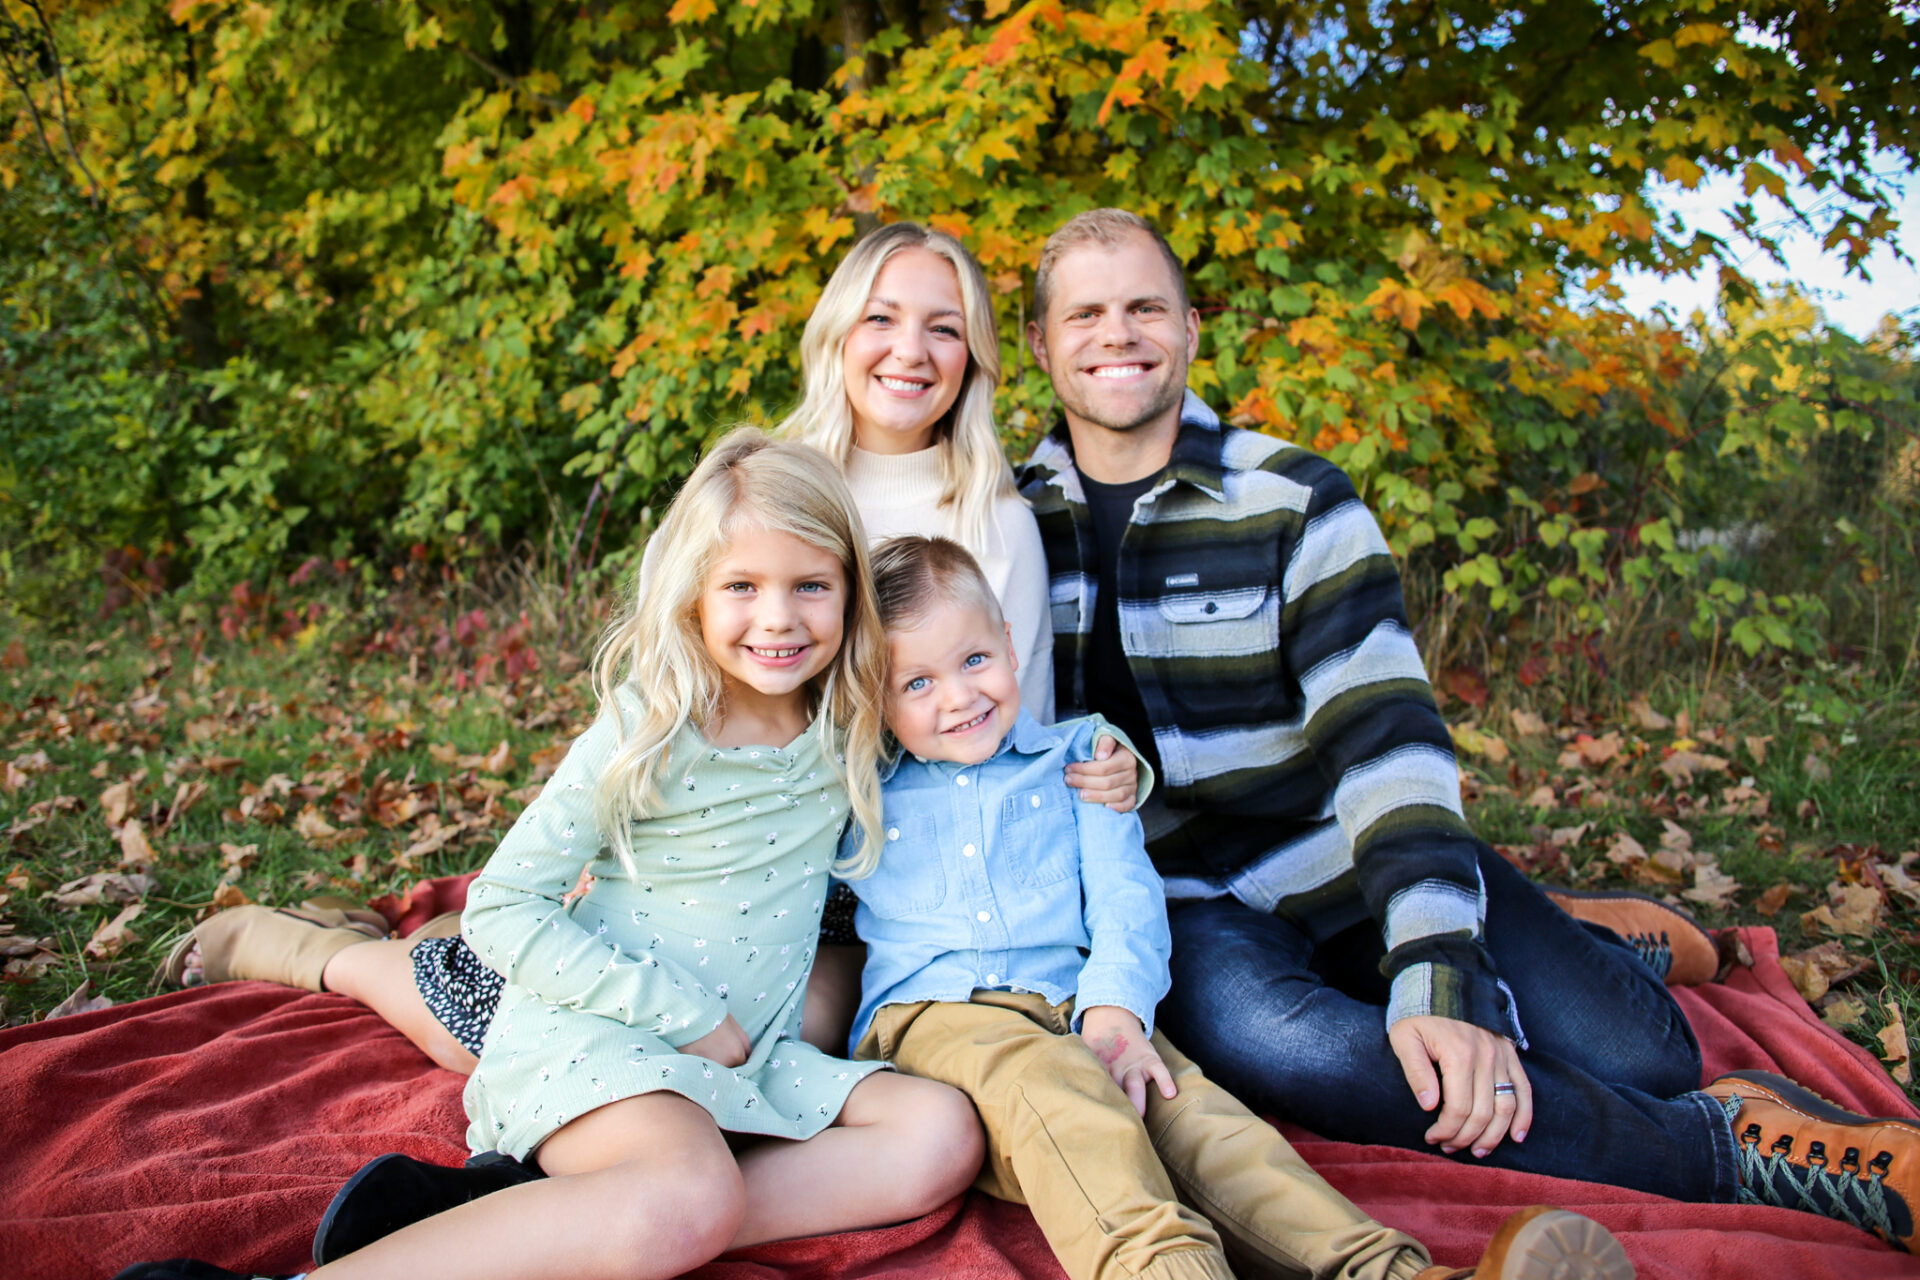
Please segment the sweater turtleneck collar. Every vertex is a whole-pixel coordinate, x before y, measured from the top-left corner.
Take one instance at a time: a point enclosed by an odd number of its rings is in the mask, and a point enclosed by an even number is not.
[[[929,492],[937,494],[942,484],[940,451],[938,445],[907,454],[880,454],[853,446],[846,470],[846,477],[851,488],[891,506],[925,501]]]

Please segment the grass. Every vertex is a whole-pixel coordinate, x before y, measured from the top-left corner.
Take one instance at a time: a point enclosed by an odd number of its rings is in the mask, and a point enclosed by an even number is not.
[[[232,638],[212,633],[190,607],[169,621],[153,613],[88,640],[29,630],[0,655],[0,864],[0,947],[7,955],[0,1014],[10,1024],[44,1017],[80,988],[119,1004],[152,993],[154,968],[201,914],[242,900],[291,904],[320,891],[370,898],[478,866],[593,706],[571,637],[515,632],[511,600],[455,629],[418,614],[404,643],[376,647],[321,629],[270,628],[255,618]],[[1632,887],[1682,902],[1711,927],[1765,923],[1778,931],[1783,954],[1837,941],[1859,968],[1820,1000],[1828,1017],[1878,1053],[1888,1024],[1920,1021],[1920,915],[1898,886],[1920,876],[1920,706],[1896,674],[1825,663],[1717,674],[1709,687],[1704,655],[1685,661],[1642,691],[1582,685],[1580,707],[1554,688],[1503,676],[1444,705],[1459,739],[1470,818],[1483,835],[1545,882]],[[1855,936],[1801,921],[1849,884],[1876,887],[1877,919]],[[51,895],[79,880],[137,873],[139,912],[111,927],[133,903],[106,899],[62,904]],[[153,856],[124,834],[137,821]]]

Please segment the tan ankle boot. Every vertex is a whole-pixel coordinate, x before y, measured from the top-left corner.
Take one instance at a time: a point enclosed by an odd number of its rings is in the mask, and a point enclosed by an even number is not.
[[[160,978],[167,986],[185,985],[188,965],[196,946],[201,960],[202,983],[247,979],[263,980],[316,992],[323,990],[321,977],[328,959],[346,947],[386,936],[384,929],[334,908],[312,910],[278,909],[249,904],[218,913],[199,924],[172,949],[162,966]]]
[[[1421,1271],[1415,1280],[1633,1280],[1635,1269],[1617,1240],[1599,1224],[1579,1214],[1549,1206],[1535,1206],[1512,1214],[1497,1230],[1478,1263],[1473,1268],[1455,1269],[1433,1266]]]

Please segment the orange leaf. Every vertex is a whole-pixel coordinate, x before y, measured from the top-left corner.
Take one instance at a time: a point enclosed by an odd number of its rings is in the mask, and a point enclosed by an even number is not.
[[[677,0],[668,13],[668,20],[675,23],[697,22],[713,16],[716,9],[715,0]]]

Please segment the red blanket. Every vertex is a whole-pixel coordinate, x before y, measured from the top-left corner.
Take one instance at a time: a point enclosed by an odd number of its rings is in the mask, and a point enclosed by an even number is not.
[[[0,1272],[16,1280],[104,1277],[130,1261],[180,1255],[283,1272],[304,1266],[313,1225],[343,1179],[371,1156],[394,1150],[450,1165],[463,1158],[462,1079],[437,1069],[369,1012],[342,997],[300,994],[263,984],[235,982],[0,1033]],[[1422,1153],[1328,1142],[1291,1131],[1305,1158],[1370,1213],[1423,1239],[1441,1263],[1469,1265],[1496,1224],[1515,1207],[1549,1202],[1589,1213],[1621,1237],[1644,1279],[1849,1280],[1920,1274],[1920,1265],[1858,1231],[1811,1215],[1766,1208],[1687,1205],[1632,1191],[1466,1166]],[[1027,1211],[972,1194],[921,1220],[889,1229],[791,1242],[730,1254],[695,1273],[704,1280],[961,1276],[986,1280],[1060,1275]],[[1773,932],[1754,928],[1743,937],[1756,962],[1720,984],[1678,993],[1704,1047],[1708,1076],[1744,1066],[1776,1070],[1851,1108],[1875,1114],[1914,1114],[1874,1059],[1815,1020],[1781,971]],[[417,923],[435,908],[436,885],[410,904],[405,924]]]

